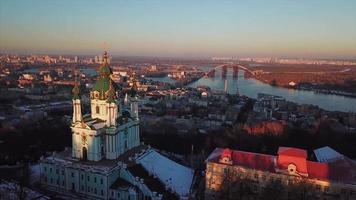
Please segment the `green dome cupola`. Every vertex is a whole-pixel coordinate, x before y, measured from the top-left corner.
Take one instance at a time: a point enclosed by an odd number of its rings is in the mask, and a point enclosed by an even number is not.
[[[104,61],[103,65],[99,68],[98,72],[99,74],[99,78],[95,84],[91,92],[91,98],[94,99],[107,100],[109,97],[109,90],[110,92],[111,99],[113,98],[113,94],[116,94],[118,88],[116,84],[111,79],[112,70],[111,69],[108,63],[108,56],[106,50],[104,53]]]
[[[75,81],[74,86],[72,90],[72,95],[73,93],[72,99],[77,100],[75,99],[80,99],[80,89],[79,85],[77,81],[77,78],[75,78]]]

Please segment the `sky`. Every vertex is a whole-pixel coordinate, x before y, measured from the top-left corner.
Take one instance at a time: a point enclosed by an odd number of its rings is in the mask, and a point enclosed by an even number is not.
[[[206,57],[217,56],[262,57],[268,56],[283,57],[328,58],[347,58],[356,59],[356,0],[237,0],[233,1],[187,0],[146,0],[109,1],[91,0],[62,0],[58,1],[38,0],[0,0],[0,52],[5,53],[13,53],[26,54],[32,53],[45,54],[99,54],[106,48],[111,55],[134,56],[179,57]]]

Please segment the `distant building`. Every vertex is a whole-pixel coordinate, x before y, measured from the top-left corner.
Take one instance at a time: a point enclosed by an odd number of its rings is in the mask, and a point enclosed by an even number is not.
[[[152,65],[150,68],[150,71],[157,71],[157,66],[156,65]]]
[[[316,162],[307,160],[307,152],[301,149],[286,147],[280,147],[277,156],[218,148],[214,150],[206,160],[206,186],[205,199],[209,200],[214,199],[220,199],[222,195],[230,195],[221,193],[228,191],[224,188],[231,188],[233,183],[244,178],[247,179],[252,189],[252,194],[257,195],[261,193],[270,181],[275,181],[285,186],[289,186],[298,181],[305,181],[311,185],[307,192],[315,191],[316,199],[356,199],[356,162],[327,148],[316,151],[316,155],[321,162]],[[287,199],[294,194],[283,191],[278,195]]]

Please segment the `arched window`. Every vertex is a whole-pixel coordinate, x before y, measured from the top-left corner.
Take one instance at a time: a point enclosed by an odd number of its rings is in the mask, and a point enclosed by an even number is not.
[[[100,112],[99,106],[96,106],[96,113],[99,114]]]

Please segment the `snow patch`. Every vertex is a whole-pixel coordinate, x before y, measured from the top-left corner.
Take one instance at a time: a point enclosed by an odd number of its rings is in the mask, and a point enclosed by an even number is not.
[[[142,165],[149,173],[156,177],[165,185],[170,188],[181,197],[188,197],[193,180],[194,170],[179,164],[171,160],[157,152],[153,150],[149,150],[144,154],[142,156],[138,157],[136,161]]]

